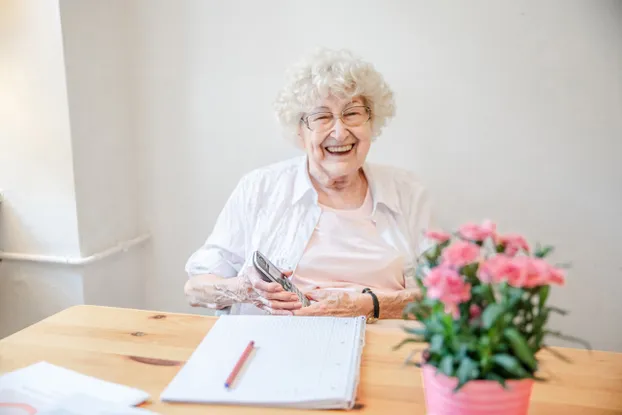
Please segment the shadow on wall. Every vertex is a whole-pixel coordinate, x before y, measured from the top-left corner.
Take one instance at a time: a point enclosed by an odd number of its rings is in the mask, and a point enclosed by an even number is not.
[[[56,265],[2,261],[0,265],[0,337],[4,337],[24,328],[68,307],[84,303],[84,298],[81,274],[75,270],[71,270],[66,267]]]

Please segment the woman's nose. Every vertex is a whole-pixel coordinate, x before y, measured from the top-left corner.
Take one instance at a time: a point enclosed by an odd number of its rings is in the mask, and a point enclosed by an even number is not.
[[[348,129],[346,127],[343,123],[343,122],[340,118],[336,118],[335,124],[333,128],[333,138],[339,141],[343,141],[344,140],[348,137],[349,133]]]

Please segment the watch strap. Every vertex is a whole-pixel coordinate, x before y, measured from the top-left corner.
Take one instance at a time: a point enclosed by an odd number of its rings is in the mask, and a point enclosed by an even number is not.
[[[365,288],[362,292],[363,293],[371,295],[373,303],[373,309],[374,307],[373,313],[373,317],[376,319],[380,318],[379,317],[379,302],[377,297],[375,293],[369,288]]]

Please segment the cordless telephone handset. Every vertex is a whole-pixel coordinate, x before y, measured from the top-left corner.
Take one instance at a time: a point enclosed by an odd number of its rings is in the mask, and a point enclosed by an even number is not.
[[[275,266],[262,254],[258,251],[255,251],[253,255],[253,263],[255,267],[259,272],[262,279],[267,282],[275,282],[281,285],[285,291],[291,292],[296,294],[304,307],[309,306],[310,303],[307,297],[295,287],[279,269]]]

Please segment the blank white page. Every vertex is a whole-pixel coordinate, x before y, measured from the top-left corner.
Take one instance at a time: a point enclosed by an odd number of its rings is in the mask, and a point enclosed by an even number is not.
[[[76,394],[82,394],[105,400],[109,402],[128,406],[140,404],[149,398],[149,394],[141,390],[127,386],[106,381],[79,373],[69,369],[51,364],[45,361],[41,361],[31,365],[0,376],[0,389],[14,390],[18,393],[25,391],[31,395],[34,400],[46,403],[52,403]]]
[[[193,402],[325,408],[345,408],[352,406],[358,382],[361,354],[364,341],[365,318],[264,316],[250,315],[221,316],[161,396],[162,401]],[[248,344],[251,340],[255,341],[255,348],[230,389],[224,388],[224,383]]]

